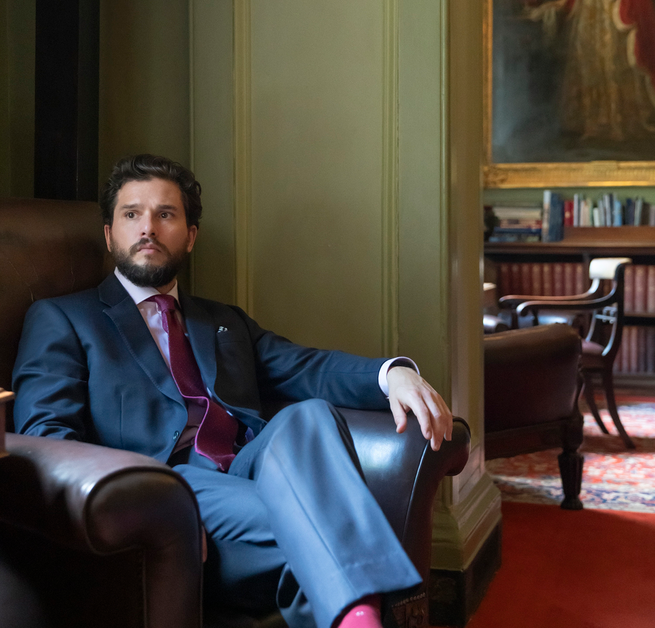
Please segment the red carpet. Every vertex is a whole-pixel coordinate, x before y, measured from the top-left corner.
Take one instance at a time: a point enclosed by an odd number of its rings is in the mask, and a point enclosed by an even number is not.
[[[564,511],[555,506],[536,504],[503,502],[503,564],[491,585],[483,602],[466,628],[653,628],[655,624],[655,514],[636,512],[616,512],[605,510]]]

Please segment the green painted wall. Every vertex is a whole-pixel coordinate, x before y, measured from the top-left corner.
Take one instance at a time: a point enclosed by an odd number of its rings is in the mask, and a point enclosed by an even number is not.
[[[559,192],[566,198],[572,198],[575,193],[583,194],[593,200],[600,198],[605,192],[611,192],[621,199],[640,196],[650,203],[655,203],[655,188],[651,187],[618,187],[598,188],[593,187],[577,188],[551,188],[555,191]],[[484,204],[492,205],[525,203],[538,203],[542,201],[543,190],[535,188],[525,189],[486,189],[483,196]]]
[[[190,154],[189,113],[189,33],[188,0],[100,0],[100,80],[99,177],[101,184],[105,180],[113,163],[124,154],[143,152],[160,153],[188,165]]]
[[[382,43],[383,5],[379,0],[316,0],[312,2],[285,1],[252,3],[252,244],[253,315],[263,324],[304,343],[344,349],[367,355],[382,354],[381,309],[381,222],[380,211],[382,168]]]
[[[236,302],[236,254],[234,208],[234,93],[233,78],[234,46],[232,2],[227,0],[189,0],[190,14],[191,91],[190,95],[191,117],[190,160],[191,166],[202,185],[203,213],[200,234],[193,252],[192,269],[192,281],[195,292],[207,298],[230,303]]]

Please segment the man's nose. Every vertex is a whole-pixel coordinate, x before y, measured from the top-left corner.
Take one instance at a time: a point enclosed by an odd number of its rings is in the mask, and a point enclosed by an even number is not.
[[[141,237],[151,237],[155,235],[155,222],[152,217],[148,214],[144,214],[140,224],[141,230]]]

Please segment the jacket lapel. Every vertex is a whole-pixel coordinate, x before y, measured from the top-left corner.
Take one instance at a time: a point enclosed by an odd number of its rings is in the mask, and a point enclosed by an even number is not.
[[[179,289],[179,298],[186,328],[192,349],[197,362],[205,385],[211,393],[215,395],[214,389],[216,380],[217,372],[215,348],[215,329],[212,318],[206,310],[198,305],[195,300]]]
[[[113,273],[102,282],[98,288],[100,300],[108,306],[104,309],[104,313],[112,320],[133,357],[160,392],[184,406],[184,401],[177,388],[169,370],[142,316],[133,300],[125,290]]]

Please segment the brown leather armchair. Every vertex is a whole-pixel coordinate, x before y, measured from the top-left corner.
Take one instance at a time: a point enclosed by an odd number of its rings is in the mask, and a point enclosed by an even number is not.
[[[575,329],[563,324],[554,324],[519,330],[511,330],[484,336],[485,385],[484,392],[485,427],[485,458],[489,460],[560,447],[562,451],[558,458],[564,496],[561,508],[576,510],[583,507],[579,498],[582,478],[583,456],[577,451],[583,440],[583,419],[578,409],[577,401],[581,385],[580,366],[581,340]]]
[[[203,618],[201,524],[195,497],[186,482],[168,466],[138,454],[93,445],[7,433],[5,453],[0,446],[0,625],[15,628],[109,628],[199,628],[203,626],[270,626],[278,619],[258,619],[241,615],[224,600],[218,613]],[[8,389],[24,313],[34,299],[58,295],[97,285],[108,270],[98,208],[90,203],[8,199],[0,201],[0,249],[4,262],[4,275],[0,281],[2,341],[0,345],[0,386]],[[344,410],[369,486],[408,553],[427,583],[430,563],[432,501],[442,477],[459,473],[468,461],[469,431],[464,421],[457,418],[452,440],[435,453],[427,446],[415,421],[402,437],[396,434],[390,413]],[[425,587],[406,599],[396,599],[387,614],[402,626],[427,624],[427,602]]]

